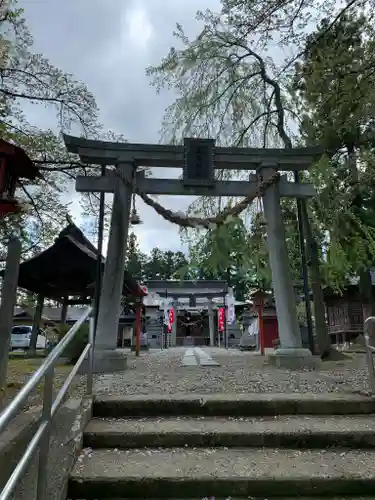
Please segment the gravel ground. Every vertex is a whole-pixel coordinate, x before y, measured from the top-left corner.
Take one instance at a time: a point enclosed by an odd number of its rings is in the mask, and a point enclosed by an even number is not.
[[[183,366],[182,359],[187,349],[183,348],[174,348],[163,351],[155,351],[141,354],[137,359],[133,353],[129,353],[128,369],[123,372],[96,376],[95,388],[97,393],[142,394],[205,393],[290,392],[310,392],[317,393],[334,392],[369,393],[368,372],[363,354],[352,354],[347,359],[335,362],[325,362],[319,370],[311,371],[306,370],[294,371],[276,368],[267,364],[266,359],[254,353],[243,353],[239,351],[210,348],[204,349],[221,366]]]
[[[11,360],[8,367],[8,387],[5,394],[2,394],[0,400],[0,411],[4,409],[27,382],[39,367],[45,358],[37,359],[23,359]],[[56,366],[54,376],[54,389],[56,394],[60,390],[73,367],[70,365],[61,364]],[[41,405],[43,400],[43,381],[30,395],[25,405],[24,411],[33,406]],[[83,396],[85,389],[86,377],[82,375],[76,375],[69,390],[69,394],[74,394],[77,396]]]

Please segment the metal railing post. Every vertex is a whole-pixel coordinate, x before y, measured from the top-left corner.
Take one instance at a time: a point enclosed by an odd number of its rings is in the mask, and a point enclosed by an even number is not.
[[[47,358],[31,377],[25,385],[4,410],[0,414],[0,436],[9,423],[24,407],[28,397],[37,389],[39,384],[44,380],[43,410],[39,426],[30,441],[25,451],[19,460],[6,484],[0,489],[0,500],[10,500],[11,496],[15,491],[20,481],[38,450],[39,450],[39,459],[37,475],[37,495],[36,500],[47,500],[47,490],[48,466],[52,425],[53,419],[68,393],[69,388],[83,363],[88,357],[89,361],[87,387],[88,394],[92,394],[93,373],[94,331],[92,323],[90,325],[89,341],[58,393],[53,402],[53,386],[55,366],[66,348],[75,337],[81,326],[94,311],[90,306],[70,329],[64,337],[50,353]]]
[[[368,349],[366,349],[366,355],[369,373],[369,378],[372,394],[375,394],[375,370],[373,358],[373,353]]]
[[[42,423],[46,421],[46,427],[40,442],[38,471],[37,484],[37,500],[47,500],[47,491],[48,465],[50,445],[51,426],[52,422],[51,412],[53,400],[54,366],[51,366],[47,371],[45,375],[43,400]]]
[[[369,380],[373,396],[375,393],[375,371],[373,355],[375,351],[375,347],[370,345],[369,341],[370,341],[369,337],[368,330],[370,323],[375,323],[375,317],[371,316],[366,319],[364,326],[364,334],[366,350],[366,358],[368,367],[369,375]]]
[[[88,357],[87,380],[87,395],[92,395],[93,389],[93,375],[94,353],[94,346],[95,326],[96,320],[95,315],[92,314],[89,319],[89,342],[91,345],[90,349],[88,353]]]

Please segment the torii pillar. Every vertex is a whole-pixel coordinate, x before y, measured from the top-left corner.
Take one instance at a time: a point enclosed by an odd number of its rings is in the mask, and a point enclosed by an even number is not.
[[[102,284],[94,353],[94,372],[109,372],[120,371],[126,368],[127,360],[126,356],[122,350],[117,349],[118,325],[121,312],[121,302],[125,265],[125,259],[129,225],[132,192],[128,185],[118,178],[114,193],[108,245]],[[131,177],[133,166],[129,164],[122,164],[117,167],[122,174]]]
[[[313,366],[316,362],[310,350],[302,347],[302,341],[296,308],[295,295],[287,250],[284,223],[281,208],[278,181],[269,186],[263,194],[263,205],[267,226],[267,241],[277,315],[280,346],[270,357],[270,361],[280,367],[297,368],[307,366]],[[263,164],[257,175],[267,178],[278,170],[277,164]]]

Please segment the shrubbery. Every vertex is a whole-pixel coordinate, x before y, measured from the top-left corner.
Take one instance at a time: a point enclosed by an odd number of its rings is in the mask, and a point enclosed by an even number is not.
[[[89,324],[83,324],[78,331],[73,339],[63,352],[62,356],[68,358],[70,363],[75,364],[78,359],[79,358],[88,342],[89,336]],[[57,326],[59,341],[63,338],[70,329],[73,326],[65,324]]]

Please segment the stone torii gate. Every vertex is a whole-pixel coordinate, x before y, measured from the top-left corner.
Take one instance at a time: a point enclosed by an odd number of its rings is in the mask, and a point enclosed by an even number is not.
[[[160,145],[105,142],[64,135],[64,139],[68,152],[78,154],[83,163],[116,166],[116,171],[107,169],[105,175],[97,177],[79,176],[76,180],[76,191],[81,192],[99,192],[114,193],[108,248],[100,302],[96,342],[96,356],[97,370],[109,371],[121,367],[116,354],[117,328],[120,311],[120,304],[133,183],[141,193],[159,195],[252,196],[256,198],[261,180],[273,178],[278,172],[299,171],[307,170],[324,152],[319,148],[274,149],[217,147],[212,139],[184,139],[184,145]],[[266,189],[262,192],[264,213],[266,218],[268,247],[278,320],[280,348],[276,350],[273,359],[276,365],[297,366],[310,364],[312,356],[311,351],[302,348],[301,334],[297,318],[295,297],[286,246],[284,226],[280,203],[280,197],[307,198],[316,195],[312,184],[288,182],[286,176],[281,176],[278,181],[267,185]],[[137,171],[137,167],[183,168],[183,179],[146,178],[143,172]],[[217,181],[214,174],[216,169],[226,169],[256,171],[257,175],[249,174],[249,181]]]
[[[215,346],[215,336],[214,332],[215,328],[214,306],[213,299],[221,296],[225,304],[225,297],[229,290],[227,282],[222,280],[198,280],[195,282],[188,280],[179,281],[169,280],[150,280],[146,282],[147,289],[155,292],[164,300],[170,299],[171,306],[174,308],[175,316],[175,321],[173,322],[171,334],[167,337],[170,341],[170,346],[175,346],[177,338],[177,323],[178,303],[179,299],[189,298],[189,306],[196,306],[196,298],[206,298],[207,302],[201,305],[207,307],[209,320],[209,328],[210,346]]]

